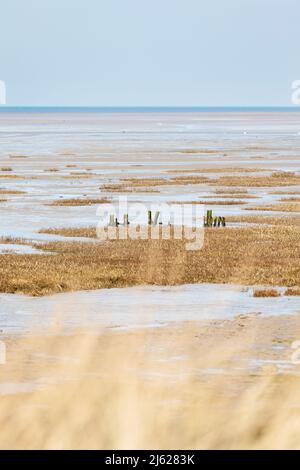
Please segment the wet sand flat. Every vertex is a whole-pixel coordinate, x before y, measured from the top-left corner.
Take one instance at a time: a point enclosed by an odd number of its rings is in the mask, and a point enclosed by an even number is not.
[[[52,203],[63,199],[112,197],[116,199],[122,191],[109,192],[102,189],[109,185],[117,185],[130,178],[140,179],[154,178],[166,181],[176,177],[201,176],[201,167],[208,182],[195,185],[185,181],[150,188],[158,192],[150,193],[146,184],[133,193],[125,193],[130,201],[156,202],[189,201],[213,195],[219,184],[230,184],[230,175],[237,176],[237,172],[231,173],[231,168],[237,168],[245,178],[254,177],[267,178],[277,171],[299,172],[298,156],[300,149],[300,125],[297,113],[220,113],[136,114],[132,113],[118,114],[88,114],[82,113],[68,114],[0,113],[1,140],[0,168],[11,168],[9,172],[0,172],[0,191],[21,191],[26,194],[5,195],[6,202],[0,204],[0,235],[50,239],[37,233],[41,228],[68,225],[87,225],[95,223],[97,209],[91,205],[83,211],[76,207],[51,207]],[[222,214],[235,215],[244,214],[248,207],[279,202],[280,196],[273,194],[278,184],[284,193],[285,182],[274,179],[266,186],[251,187],[248,193],[257,199],[236,207],[211,207]],[[296,182],[293,190],[300,190],[300,183]],[[286,191],[291,190],[287,179]],[[222,168],[229,173],[220,174]],[[186,170],[192,171],[188,176]]]
[[[20,447],[29,448],[34,441],[37,448],[144,448],[146,443],[154,448],[225,448],[300,447],[290,430],[297,430],[299,371],[296,342],[299,338],[299,239],[297,214],[290,211],[298,201],[285,202],[284,198],[300,196],[300,121],[298,113],[19,113],[0,113],[0,247],[1,277],[0,310],[0,346],[6,345],[6,362],[0,365],[1,446],[14,447],[13,438],[17,429]],[[203,251],[197,256],[188,256],[178,244],[161,245],[150,252],[141,247],[114,246],[107,255],[93,240],[97,219],[97,200],[117,202],[120,195],[127,197],[129,202],[144,202],[146,210],[152,203],[197,203],[227,218],[227,228],[207,230]],[[101,442],[79,437],[77,430],[85,426],[87,436],[101,436]],[[289,432],[280,431],[284,422],[289,425]],[[12,407],[16,412],[13,420],[8,419]],[[262,296],[254,295],[257,289],[263,292]],[[263,297],[270,291],[277,296]],[[69,420],[61,420],[67,413]]]

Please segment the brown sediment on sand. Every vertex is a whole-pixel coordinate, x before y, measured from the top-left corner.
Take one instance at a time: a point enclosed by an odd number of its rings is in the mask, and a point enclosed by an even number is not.
[[[218,154],[223,153],[219,150],[207,149],[178,149],[180,150],[175,150],[175,153],[190,154]]]
[[[99,188],[103,191],[113,193],[115,192],[130,193],[142,192],[147,193],[157,193],[161,192],[157,189],[148,188],[142,187],[139,188],[135,187],[128,187],[121,184],[115,183],[117,184],[105,184]]]
[[[187,240],[173,240],[171,227],[169,240],[111,240],[99,243],[78,242],[72,241],[50,242],[36,247],[45,251],[45,255],[12,255],[0,256],[0,291],[42,295],[58,292],[87,289],[93,289],[151,284],[166,285],[174,285],[200,283],[227,283],[247,285],[291,286],[300,285],[299,261],[300,256],[299,231],[297,226],[258,227],[205,229],[205,239],[203,249],[196,251],[187,251],[186,246]],[[52,229],[53,234],[96,238],[96,228],[81,229]],[[56,252],[51,256],[47,256],[47,252]]]
[[[213,195],[203,196],[201,196],[205,199],[212,199],[216,197],[217,197],[216,194],[223,199],[232,199],[233,197],[237,197],[240,199],[254,199],[259,198],[259,196],[251,194],[245,193],[247,194],[241,193],[235,193],[233,192],[232,194],[222,193],[214,193]]]
[[[166,328],[144,329],[123,332],[106,329],[100,333],[80,331],[64,336],[58,327],[49,334],[26,337],[5,338],[9,360],[1,370],[1,386],[12,384],[29,385],[27,392],[2,395],[0,405],[0,448],[5,449],[142,449],[146,448],[161,449],[295,449],[300,447],[299,366],[293,362],[291,344],[300,337],[300,323],[297,314],[266,318],[254,314],[237,316],[234,320],[223,320],[177,324]],[[62,313],[66,305],[57,305],[58,313]],[[281,364],[288,366],[282,374]]]
[[[76,171],[70,172],[69,176],[93,176],[98,177],[96,176],[101,176],[100,174],[92,172],[92,170],[87,170],[89,169],[82,171]]]
[[[237,196],[242,198],[242,195],[251,197],[256,197],[249,194],[248,190],[244,189],[239,189],[225,188],[223,189],[218,189],[213,192],[216,194],[222,194],[227,195],[232,197],[232,194],[240,194],[241,196]]]
[[[174,174],[181,173],[179,174],[192,173],[252,173],[267,172],[271,173],[272,169],[263,168],[239,167],[228,167],[224,166],[224,167],[199,168],[183,169],[178,169],[170,170],[166,173],[173,174]]]
[[[242,205],[248,203],[242,200],[215,200],[211,200],[208,196],[207,200],[186,201],[174,201],[169,204],[177,204],[198,205],[208,205],[206,206],[213,205],[221,205],[219,206],[228,205]]]
[[[62,199],[56,200],[49,204],[47,205],[54,206],[84,206],[100,204],[105,204],[110,202],[111,200],[107,198],[75,198],[71,199]]]
[[[84,171],[80,172],[80,171],[76,172],[72,172],[71,171],[70,176],[90,176],[88,177],[97,176],[95,177],[100,176],[100,175],[96,173],[92,173],[91,170],[88,170]]]
[[[73,180],[80,179],[87,179],[92,177],[93,175],[88,174],[90,173],[86,173],[84,174],[80,174],[74,175],[76,174],[70,175],[61,175],[60,177],[64,179],[69,179]]]
[[[9,155],[9,158],[12,159],[22,159],[29,158],[29,156],[25,155]]]

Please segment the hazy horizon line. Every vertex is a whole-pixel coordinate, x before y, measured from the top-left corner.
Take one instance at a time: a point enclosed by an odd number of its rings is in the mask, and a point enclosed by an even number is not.
[[[77,111],[88,110],[96,112],[111,112],[115,111],[124,112],[131,112],[135,111],[139,112],[158,111],[184,111],[188,112],[219,111],[275,111],[298,112],[300,111],[300,106],[264,106],[260,105],[256,106],[183,106],[167,106],[163,105],[155,106],[142,105],[138,106],[105,106],[73,105],[2,105],[0,108],[0,112],[28,111],[33,110],[61,111],[68,110]]]

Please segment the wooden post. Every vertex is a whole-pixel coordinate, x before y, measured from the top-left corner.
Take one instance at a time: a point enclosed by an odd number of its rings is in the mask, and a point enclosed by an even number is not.
[[[129,225],[129,218],[128,214],[124,214],[124,225]]]
[[[207,225],[208,227],[212,227],[213,223],[213,219],[212,210],[207,210]]]
[[[158,210],[155,214],[154,221],[154,225],[157,225],[160,213]]]
[[[152,213],[149,209],[148,214],[148,225],[152,225]]]

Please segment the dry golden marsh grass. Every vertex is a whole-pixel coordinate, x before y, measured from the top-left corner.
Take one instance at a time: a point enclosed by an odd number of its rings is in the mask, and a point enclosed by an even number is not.
[[[280,202],[282,203],[278,203],[269,205],[264,205],[249,207],[246,208],[246,210],[264,211],[281,212],[300,212],[300,202]]]
[[[0,402],[0,448],[5,449],[246,449],[300,449],[299,378],[291,372],[279,374],[276,362],[285,361],[291,364],[291,343],[300,336],[299,320],[297,316],[262,318],[251,315],[239,317],[232,321],[202,322],[146,331],[106,332],[98,335],[81,332],[70,335],[62,335],[54,329],[51,335],[7,339],[8,362],[1,369],[1,382],[32,384],[41,389],[2,396]],[[251,366],[255,350],[255,360],[262,360],[262,365]],[[212,374],[212,370],[222,370],[222,374]]]
[[[201,184],[206,183],[210,180],[203,176],[180,176],[168,179],[160,178],[126,178],[122,179],[119,183],[111,184],[105,184],[101,186],[101,190],[113,192],[114,191],[133,192],[139,189],[144,189],[148,191],[153,187],[169,186],[173,186],[189,184]]]
[[[256,291],[255,289],[253,296],[257,298],[268,297],[280,297],[281,294],[275,289],[257,289]]]
[[[274,172],[269,175],[259,175],[247,176],[242,173],[238,175],[228,175],[217,178],[209,178],[205,176],[196,174],[190,175],[186,175],[184,170],[174,170],[173,172],[181,173],[180,176],[169,178],[162,178],[158,177],[148,178],[125,178],[114,184],[105,184],[101,186],[101,190],[111,192],[137,192],[140,190],[151,192],[152,188],[168,186],[194,185],[205,184],[216,186],[227,186],[226,190],[221,188],[215,191],[220,194],[224,193],[243,193],[243,188],[251,188],[264,187],[269,188],[295,186],[300,185],[300,175],[292,172]],[[210,168],[205,171],[193,171],[188,170],[185,172],[194,173],[220,173],[219,169]],[[252,173],[252,169],[246,170],[243,173]],[[255,172],[261,171],[268,171],[263,169],[256,169]],[[232,173],[239,173],[238,169]],[[239,189],[232,189],[232,187],[239,187]]]
[[[274,187],[289,186],[300,185],[300,175],[288,172],[275,172],[268,176],[224,176],[217,179],[211,181],[211,184],[219,186],[224,186],[231,187],[229,186],[246,187],[250,188],[253,187]]]
[[[290,227],[300,227],[300,216],[295,215],[291,216],[275,216],[269,215],[263,214],[265,215],[248,215],[230,216],[226,217],[227,222],[230,222],[243,224],[247,223],[252,224],[266,225],[270,225]]]
[[[6,254],[0,256],[0,291],[10,293],[23,293],[35,295],[43,295],[58,292],[152,284],[163,285],[174,285],[200,283],[229,283],[255,285],[285,286],[289,287],[300,286],[300,276],[299,263],[300,255],[299,232],[297,225],[283,226],[284,225],[256,227],[205,229],[204,248],[198,251],[186,251],[186,240],[138,240],[111,240],[104,243],[97,242],[57,241],[36,246],[46,253],[39,255],[28,255]],[[45,229],[46,233],[67,236],[96,238],[96,228]]]
[[[103,185],[100,189],[107,192],[112,193],[116,192],[119,193],[119,192],[126,193],[145,192],[146,193],[157,193],[161,192],[158,189],[146,188],[143,187],[137,188],[128,187],[124,185],[115,183],[117,184],[107,184]]]
[[[286,190],[284,191],[272,191],[268,194],[275,195],[282,195],[286,196],[291,195],[300,196],[300,191],[295,190],[295,191]]]
[[[0,195],[19,195],[26,194],[26,192],[24,191],[14,190],[4,189],[0,189]]]
[[[24,179],[26,178],[20,175],[11,174],[7,173],[8,174],[0,174],[0,178],[3,179],[17,179],[22,180],[20,179]]]
[[[70,199],[60,199],[55,201],[48,205],[55,206],[83,206],[101,204],[109,203],[111,199],[105,198],[74,198]]]
[[[300,202],[300,197],[285,197],[280,199],[282,203],[283,202]]]

